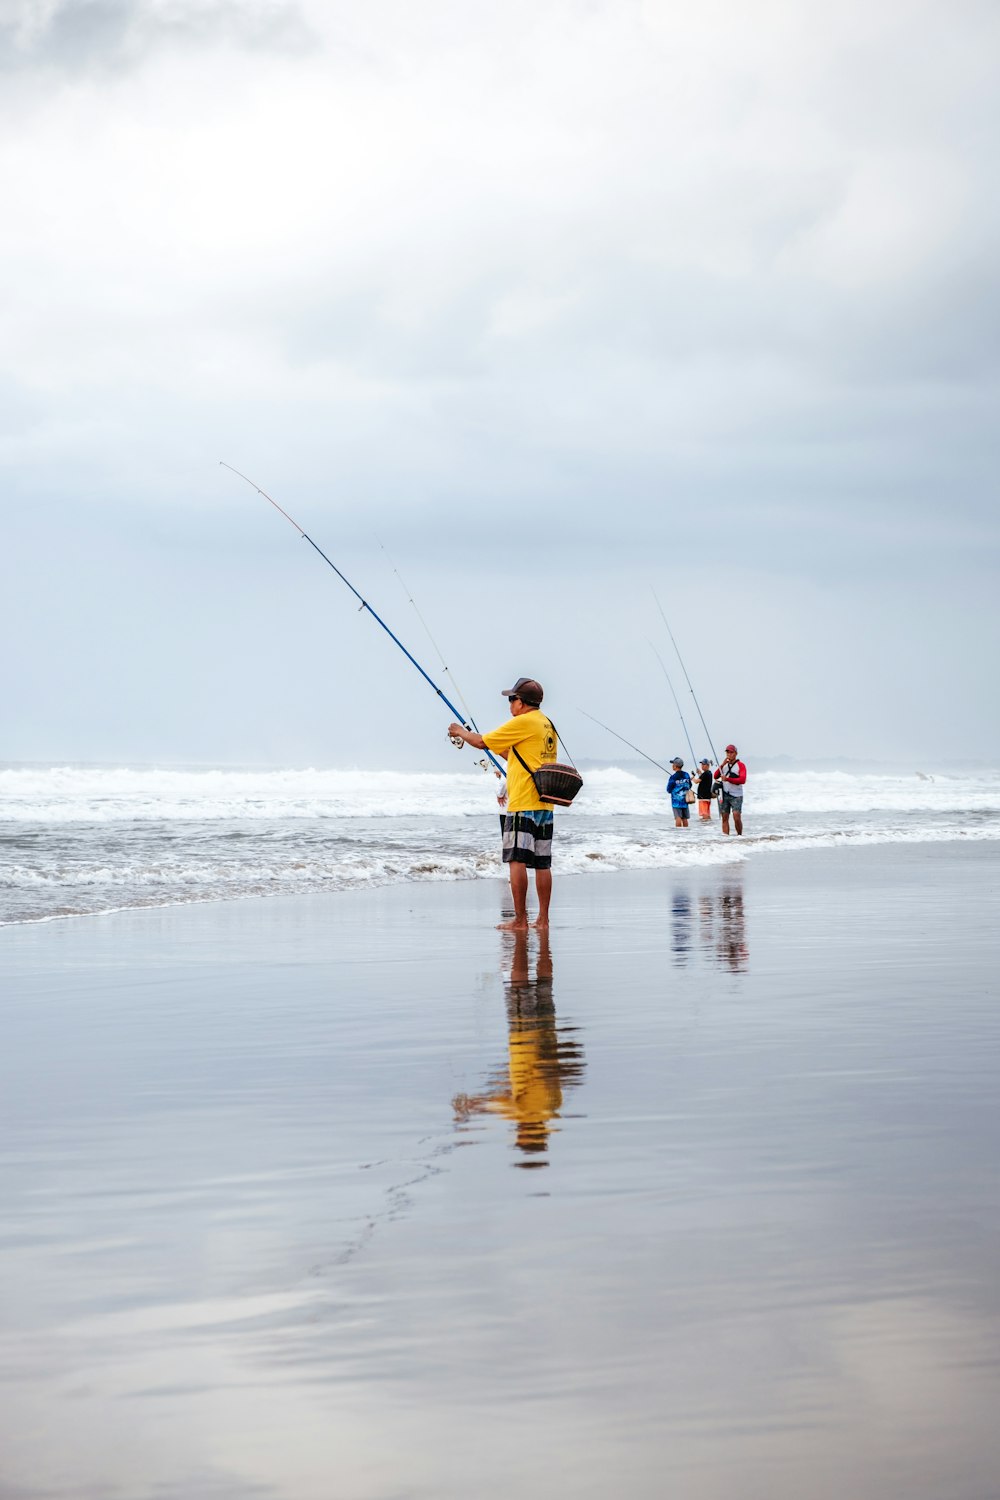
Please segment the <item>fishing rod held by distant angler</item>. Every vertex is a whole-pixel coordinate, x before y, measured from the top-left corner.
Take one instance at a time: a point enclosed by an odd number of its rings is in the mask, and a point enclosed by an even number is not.
[[[650,646],[657,658],[665,677],[676,707],[692,759],[692,765],[697,764],[697,759],[676,693],[664,663],[654,644],[650,641]]]
[[[386,623],[317,544],[291,516],[265,491],[246,475],[225,461],[220,461],[220,465],[228,469],[242,479],[271,504],[299,533],[337,575],[359,601],[362,610],[366,610],[397,646],[452,713],[468,729],[474,728],[439,687]],[[505,770],[487,749],[487,753],[497,770],[504,776]],[[459,747],[464,742],[458,741]]]
[[[579,709],[584,715],[642,756],[648,761],[663,771],[669,776],[671,772],[668,768],[662,765],[620,734],[586,711]]]
[[[695,694],[693,687],[659,599],[654,589],[653,596],[680,664],[697,711],[716,764],[720,763]]]

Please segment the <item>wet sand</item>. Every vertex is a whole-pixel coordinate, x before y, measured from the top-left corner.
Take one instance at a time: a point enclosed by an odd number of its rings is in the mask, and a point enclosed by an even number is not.
[[[764,855],[720,869],[557,878],[550,942],[498,933],[502,885],[482,881],[174,909],[0,930],[3,1009],[0,1277],[0,1497],[4,1500],[449,1500],[453,1497],[684,1497],[688,1500],[992,1499],[1000,1470],[998,996],[996,973],[997,845],[961,843]]]

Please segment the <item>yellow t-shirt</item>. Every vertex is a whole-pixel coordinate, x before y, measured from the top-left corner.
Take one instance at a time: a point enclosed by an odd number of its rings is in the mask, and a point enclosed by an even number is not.
[[[544,803],[539,798],[530,774],[524,768],[513,752],[514,745],[532,772],[544,763],[554,763],[557,759],[558,743],[553,724],[540,710],[536,709],[513,717],[482,737],[489,750],[507,752],[508,812],[552,810],[552,805]]]

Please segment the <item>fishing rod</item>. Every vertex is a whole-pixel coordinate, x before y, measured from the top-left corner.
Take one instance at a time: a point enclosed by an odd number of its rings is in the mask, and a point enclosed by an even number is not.
[[[648,643],[656,656],[666,679],[680,719],[692,758],[692,767],[697,766],[697,759],[678,700],[669,675],[662,659],[654,644],[650,641]]]
[[[458,683],[446,662],[442,651],[431,631],[410,590],[380,538],[376,535],[375,539],[404,592],[440,662],[443,671],[453,686],[464,711],[466,727],[471,726],[477,733],[481,733]],[[504,772],[498,767],[495,759],[487,749],[487,754],[498,775],[503,776]],[[492,768],[485,758],[476,762],[485,771],[489,773]]]
[[[360,602],[361,609],[366,610],[387,634],[457,719],[462,721],[469,730],[475,727],[470,723],[466,723],[465,718],[385,622],[311,537],[304,530],[271,496],[247,476],[225,461],[220,461],[220,465],[228,469],[246,482],[259,494],[274,506],[329,566]],[[503,769],[487,749],[488,756],[503,775]]]
[[[648,761],[669,775],[671,774],[670,770],[657,761],[608,726],[585,710],[579,709],[580,712],[635,751]]]
[[[721,764],[718,757],[713,744],[692,685],[678,648],[655,590],[653,588],[653,596],[676,653],[697,711],[716,765]]]
[[[377,535],[376,540],[394,574],[397,578],[409,603],[413,608],[430,643],[438,656],[443,671],[450,680],[463,709],[467,722],[479,733],[478,728],[460,688],[445,660],[443,653],[434,637],[409,588],[381,540]]]

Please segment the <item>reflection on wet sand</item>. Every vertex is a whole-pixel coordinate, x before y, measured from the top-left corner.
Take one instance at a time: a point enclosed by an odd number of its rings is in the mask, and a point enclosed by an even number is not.
[[[749,950],[747,941],[743,881],[741,872],[727,875],[710,890],[704,890],[697,896],[697,944],[705,961],[712,966],[740,974],[749,970]],[[671,947],[673,962],[676,967],[687,967],[695,951],[695,905],[690,886],[685,884],[674,887],[671,902]]]
[[[692,906],[690,890],[685,886],[674,890],[671,907],[672,925],[672,948],[674,964],[679,967],[687,966],[691,950],[692,936]]]
[[[733,972],[745,972],[749,966],[749,954],[746,936],[744,897],[742,877],[732,877],[723,882],[718,900],[718,933],[715,951],[717,963]]]
[[[480,1095],[457,1095],[452,1102],[459,1122],[479,1113],[498,1114],[512,1121],[516,1127],[514,1141],[519,1157],[515,1165],[526,1168],[548,1166],[548,1141],[563,1106],[563,1089],[581,1081],[585,1066],[582,1047],[565,1024],[558,1026],[553,998],[553,969],[548,931],[539,931],[534,979],[530,976],[529,933],[520,931],[511,934],[510,977],[505,987],[509,1035],[507,1068],[491,1077]]]

